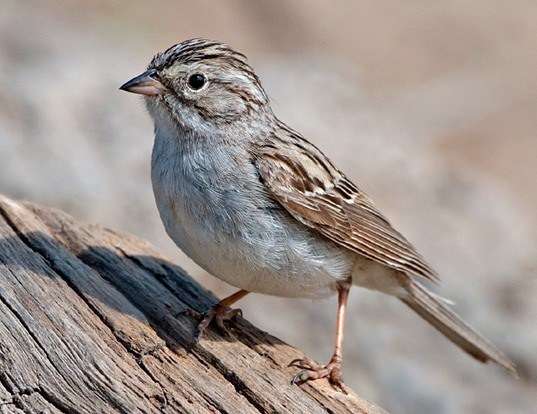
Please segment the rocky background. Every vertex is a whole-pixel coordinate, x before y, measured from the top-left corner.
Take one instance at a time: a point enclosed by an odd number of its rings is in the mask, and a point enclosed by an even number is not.
[[[149,156],[152,144],[152,126],[139,98],[117,91],[119,85],[141,71],[155,52],[186,38],[203,36],[225,41],[248,54],[273,100],[276,114],[325,150],[337,164],[376,200],[378,205],[444,277],[440,293],[455,300],[459,312],[515,359],[522,379],[516,381],[494,366],[482,366],[464,355],[394,299],[354,288],[347,324],[345,378],[361,395],[396,413],[533,413],[537,408],[537,84],[537,3],[532,1],[345,1],[139,1],[36,1],[2,0],[0,16],[0,192],[61,208],[82,219],[126,230],[148,239],[221,296],[233,290],[209,276],[177,251],[165,234],[155,209],[149,177]],[[330,355],[335,318],[335,299],[317,303],[251,295],[241,302],[246,318],[324,361]]]

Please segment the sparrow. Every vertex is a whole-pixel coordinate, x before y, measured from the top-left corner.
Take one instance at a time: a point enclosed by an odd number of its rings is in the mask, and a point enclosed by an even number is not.
[[[370,198],[330,161],[322,151],[276,117],[261,82],[243,54],[220,42],[198,38],[181,42],[154,56],[145,71],[122,85],[119,89],[142,95],[153,122],[155,138],[151,162],[151,177],[157,207],[167,233],[180,249],[207,272],[240,289],[207,311],[197,329],[198,338],[213,320],[220,328],[225,329],[224,321],[237,315],[240,311],[229,307],[250,292],[293,298],[320,298],[337,294],[338,300],[335,345],[332,357],[326,365],[320,365],[308,358],[291,361],[290,365],[301,369],[291,380],[297,384],[323,378],[342,391],[347,392],[342,376],[342,348],[345,313],[350,287],[355,286],[374,290],[396,297],[469,355],[482,362],[494,362],[515,373],[514,363],[454,313],[447,301],[433,293],[426,285],[438,281],[438,275],[410,243],[377,208]]]

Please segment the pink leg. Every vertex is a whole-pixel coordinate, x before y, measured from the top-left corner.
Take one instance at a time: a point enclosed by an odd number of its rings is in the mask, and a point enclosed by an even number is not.
[[[346,283],[340,285],[338,289],[338,307],[336,327],[336,333],[334,353],[327,365],[321,366],[307,357],[300,359],[293,360],[289,365],[298,367],[304,369],[293,377],[291,382],[295,384],[301,384],[310,381],[322,378],[328,378],[331,385],[347,394],[348,392],[347,388],[343,382],[342,373],[342,349],[344,330],[344,320],[350,285]]]

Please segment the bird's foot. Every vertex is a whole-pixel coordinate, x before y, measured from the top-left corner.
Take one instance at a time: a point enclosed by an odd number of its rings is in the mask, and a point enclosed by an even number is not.
[[[292,366],[303,369],[292,377],[291,383],[300,385],[307,382],[323,378],[327,378],[332,387],[348,395],[348,389],[344,383],[343,383],[341,363],[341,356],[334,355],[327,365],[321,366],[314,361],[306,357],[301,359],[295,359],[287,366]]]
[[[223,322],[236,318],[238,316],[242,316],[242,311],[239,309],[233,309],[219,303],[207,311],[199,316],[200,321],[197,327],[194,336],[197,343],[205,331],[212,322],[215,322],[220,331],[230,337],[230,332]]]

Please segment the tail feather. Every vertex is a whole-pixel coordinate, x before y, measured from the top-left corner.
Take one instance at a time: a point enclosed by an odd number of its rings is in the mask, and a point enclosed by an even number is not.
[[[514,363],[493,345],[474,330],[444,304],[442,300],[422,286],[414,282],[408,288],[409,296],[400,299],[446,337],[459,347],[478,360],[485,363],[489,361],[492,361],[500,365],[514,375],[517,375]]]

